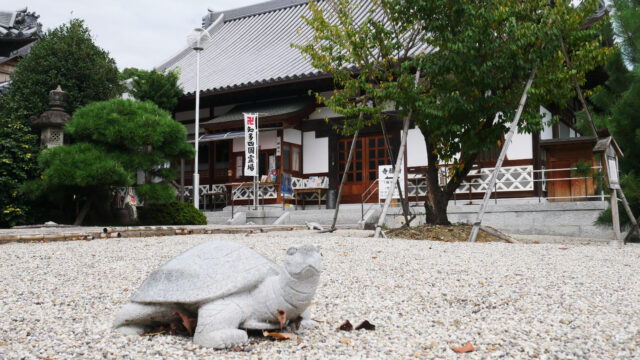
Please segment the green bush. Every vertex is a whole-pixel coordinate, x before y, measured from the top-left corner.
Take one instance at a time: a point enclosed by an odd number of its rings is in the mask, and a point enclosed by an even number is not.
[[[152,204],[141,207],[138,208],[138,214],[140,225],[206,225],[207,221],[205,215],[190,203],[186,203],[175,201],[174,202],[163,204]]]

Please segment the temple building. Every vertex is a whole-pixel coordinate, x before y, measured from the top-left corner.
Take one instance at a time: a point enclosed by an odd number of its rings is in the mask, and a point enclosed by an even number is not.
[[[0,11],[0,95],[7,91],[10,81],[10,77],[21,58],[28,54],[31,47],[42,34],[42,25],[36,20],[40,17],[33,12],[28,12],[27,8],[16,11]]]
[[[259,153],[260,193],[266,203],[283,201],[282,178],[293,177],[293,187],[318,187],[326,190],[312,194],[331,204],[335,198],[345,166],[351,139],[337,133],[332,126],[343,121],[343,117],[315,101],[308,92],[330,93],[335,89],[331,77],[315,68],[291,44],[301,44],[312,37],[312,31],[300,16],[311,14],[306,0],[276,0],[223,12],[223,21],[213,24],[222,13],[210,12],[204,17],[202,26],[211,34],[210,46],[201,51],[200,72],[200,128],[198,170],[204,194],[228,192],[232,199],[239,201],[252,199],[251,192],[243,190],[253,179],[244,175],[244,134],[243,113],[259,113]],[[534,134],[517,134],[508,150],[496,191],[497,198],[546,198],[550,201],[572,201],[597,195],[598,190],[590,179],[570,179],[570,168],[579,160],[594,161],[591,151],[595,138],[581,137],[572,120],[562,120]],[[382,129],[378,125],[361,130],[341,201],[356,204],[362,201],[362,194],[376,190],[381,166],[393,164],[386,151]],[[186,46],[174,56],[158,66],[158,70],[180,69],[180,85],[185,91],[174,113],[174,118],[186,126],[192,142],[195,123],[196,53]],[[408,135],[403,172],[403,185],[410,200],[424,200],[426,185],[423,175],[428,164],[424,136],[412,122]],[[475,168],[455,195],[460,199],[482,197],[498,155],[496,149],[480,155]],[[386,125],[387,135],[394,153],[400,148],[402,121],[390,113]],[[183,184],[190,186],[193,164],[185,163]],[[552,115],[548,109],[540,108],[548,121]],[[366,16],[368,12],[361,10],[357,16]],[[378,196],[373,196],[367,201],[378,201]]]

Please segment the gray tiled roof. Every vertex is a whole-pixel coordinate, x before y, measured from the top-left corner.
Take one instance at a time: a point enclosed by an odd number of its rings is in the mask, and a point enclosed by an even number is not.
[[[322,75],[322,72],[312,66],[297,49],[290,47],[291,43],[302,44],[313,37],[313,30],[307,26],[301,15],[311,16],[307,0],[276,0],[224,12],[224,23],[211,30],[212,38],[207,48],[201,52],[200,87],[202,91],[220,91],[272,83],[295,79],[302,79]],[[177,68],[181,69],[180,82],[186,94],[195,93],[195,78],[196,66],[195,51],[186,48],[175,56],[158,67],[160,71]],[[368,15],[368,10],[374,5],[368,0],[354,0],[360,5],[356,7],[356,17],[362,19]],[[219,13],[212,13],[204,17],[203,25],[210,25],[213,19],[217,19]],[[426,52],[430,46],[422,45],[416,52]]]
[[[14,12],[0,11],[0,40],[7,40],[29,38],[38,38],[42,31],[42,25],[36,20],[40,17],[33,12],[28,12],[26,8]]]
[[[314,104],[314,98],[308,97],[301,98],[294,98],[277,101],[270,101],[247,104],[237,105],[231,109],[228,113],[217,117],[211,120],[201,123],[202,125],[211,124],[216,124],[233,121],[239,121],[244,119],[244,113],[260,113],[261,118],[273,117],[297,112],[308,108]]]

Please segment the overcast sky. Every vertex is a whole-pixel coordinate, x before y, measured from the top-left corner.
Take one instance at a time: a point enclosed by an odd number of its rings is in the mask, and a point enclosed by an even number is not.
[[[265,1],[263,0],[117,0],[27,0],[9,1],[1,0],[0,10],[13,11],[26,7],[40,15],[39,21],[43,24],[43,30],[54,28],[74,18],[84,19],[97,45],[110,53],[121,70],[127,67],[150,69],[160,64],[185,46],[188,33],[195,27],[201,26],[202,18],[207,12],[207,8],[217,11],[231,9]]]

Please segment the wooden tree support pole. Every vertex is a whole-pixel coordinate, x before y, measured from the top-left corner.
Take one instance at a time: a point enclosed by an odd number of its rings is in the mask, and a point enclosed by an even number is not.
[[[398,182],[400,169],[403,163],[405,146],[406,148],[408,129],[413,110],[411,109],[405,120],[403,128],[403,136],[401,140],[400,150],[399,151],[394,169],[394,174],[389,191],[386,196],[385,202],[375,230],[374,238],[378,238],[381,234],[382,226],[384,223],[388,209],[392,199],[396,184]],[[415,77],[414,86],[417,87],[420,75],[420,69],[417,69]]]
[[[536,66],[532,71],[524,89],[514,120],[510,125],[510,129],[506,137],[498,159],[484,195],[483,201],[472,228],[468,241],[471,242],[475,242],[477,237],[478,232],[492,192],[496,184],[498,174],[502,166],[507,150],[518,127],[518,123],[526,103],[528,91],[532,84],[537,70]]]
[[[640,229],[638,225],[638,222],[634,216],[630,207],[622,190],[618,189],[620,190],[616,190],[621,199],[627,215],[629,219],[632,224],[632,227],[631,227],[623,240],[623,244],[625,244],[629,241],[632,234],[635,229],[637,231],[639,236],[640,236]]]
[[[409,217],[408,204],[405,200],[403,194],[400,184],[400,180],[399,178],[396,185],[398,189],[398,192],[401,203],[406,226],[410,228],[410,221]],[[389,143],[385,124],[384,119],[381,119],[380,122],[386,148],[389,159],[394,159],[393,152]],[[408,197],[407,200],[408,202]]]
[[[327,230],[320,232],[331,232],[335,231],[335,228],[340,206],[342,192],[346,181],[347,176],[353,156],[356,141],[359,133],[359,128],[354,134],[346,164],[345,165],[345,169],[341,181],[337,197],[336,206],[332,223],[331,228]],[[361,120],[364,114],[361,112],[358,118]]]
[[[613,227],[615,240],[620,240],[621,236],[619,217],[618,207],[617,200],[617,191],[614,189],[612,189],[611,192],[610,204],[611,208],[612,218]]]
[[[621,236],[617,201],[617,195],[619,194],[626,212],[629,218],[632,223],[632,227],[627,234],[622,243],[626,244],[635,228],[640,236],[640,230],[638,227],[638,222],[632,212],[622,189],[614,190],[613,188],[611,196],[611,208],[614,233],[616,240],[619,240]],[[576,74],[573,75],[574,86],[577,94],[595,137],[598,139],[597,129],[585,100]],[[560,43],[562,52],[569,70],[573,69],[571,61],[564,42],[563,37],[560,37]]]

